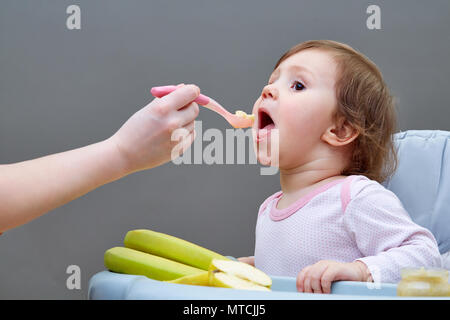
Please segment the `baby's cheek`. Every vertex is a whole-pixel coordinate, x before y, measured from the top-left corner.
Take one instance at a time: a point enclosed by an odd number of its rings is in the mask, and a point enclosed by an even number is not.
[[[307,137],[308,139],[311,135],[316,136],[322,129],[324,120],[326,116],[325,112],[320,110],[314,104],[314,107],[310,106],[303,106],[299,111],[299,107],[287,110],[284,118],[286,130],[289,134],[297,139]]]
[[[303,154],[308,152],[314,143],[314,138],[316,135],[316,126],[314,121],[299,117],[293,117],[286,119],[279,129],[280,145],[279,143],[280,151],[280,159],[282,158],[286,160],[290,159],[294,160]]]
[[[314,126],[311,119],[305,118],[305,117],[295,113],[294,111],[290,113],[286,113],[283,118],[282,125],[280,125],[280,134],[286,142],[297,141],[302,138],[306,136],[311,130]]]
[[[278,144],[280,160],[280,164],[286,161],[290,162],[290,158],[295,158],[301,150],[299,150],[300,144],[299,137],[297,133],[290,130],[284,126],[279,129],[279,142]]]

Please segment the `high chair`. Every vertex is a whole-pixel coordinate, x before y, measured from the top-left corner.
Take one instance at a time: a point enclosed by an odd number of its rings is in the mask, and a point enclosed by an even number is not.
[[[411,130],[397,133],[394,138],[398,153],[399,165],[394,175],[387,181],[383,182],[383,186],[395,193],[399,198],[413,220],[418,224],[430,230],[436,239],[443,258],[444,266],[449,266],[450,232],[450,132],[435,130]],[[296,292],[296,278],[273,276],[272,292],[264,292],[211,287],[195,286],[167,283],[150,279],[144,276],[120,274],[107,271],[100,271],[89,280],[88,299],[162,299],[211,300],[267,299],[271,300],[306,299],[408,299],[396,296],[396,284],[383,283],[379,284],[359,282],[341,281],[334,282],[329,295],[310,294]],[[450,299],[450,298],[429,298],[427,299]]]

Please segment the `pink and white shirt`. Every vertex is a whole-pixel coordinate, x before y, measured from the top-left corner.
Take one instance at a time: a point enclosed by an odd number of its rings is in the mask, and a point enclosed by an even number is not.
[[[361,175],[352,175],[344,179],[332,181],[315,189],[285,209],[277,209],[277,204],[282,195],[281,191],[274,194],[264,201],[259,210],[256,227],[255,256],[255,266],[268,274],[272,275],[296,277],[302,269],[321,260],[332,260],[340,262],[351,262],[359,260],[367,265],[375,282],[395,283],[400,280],[400,269],[406,267],[441,267],[441,259],[436,240],[429,230],[414,223],[395,194],[377,182]]]

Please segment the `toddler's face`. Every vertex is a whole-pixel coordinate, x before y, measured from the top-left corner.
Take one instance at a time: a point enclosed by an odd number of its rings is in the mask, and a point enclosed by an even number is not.
[[[311,152],[321,143],[325,143],[320,139],[323,134],[332,124],[332,116],[337,104],[335,93],[336,64],[329,53],[315,49],[307,49],[297,53],[283,61],[271,75],[268,84],[264,87],[260,96],[254,104],[253,112],[256,116],[253,128],[254,142],[258,147],[257,155],[260,162],[265,165],[276,165],[283,169],[290,169],[312,160],[314,156]],[[278,129],[279,139],[278,138],[279,163],[275,164],[265,157],[266,152],[261,150],[275,150],[276,146],[271,145],[270,136],[274,133],[273,129]]]

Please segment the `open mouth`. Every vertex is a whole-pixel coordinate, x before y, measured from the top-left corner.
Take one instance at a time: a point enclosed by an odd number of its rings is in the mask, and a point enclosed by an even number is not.
[[[258,123],[258,128],[259,130],[264,129],[269,130],[275,127],[274,121],[273,120],[269,114],[264,110],[259,110],[258,115],[259,122]]]
[[[275,124],[272,118],[268,113],[268,112],[263,109],[259,109],[258,114],[258,124],[257,141],[259,142],[265,139],[270,135],[270,131],[275,128]]]

